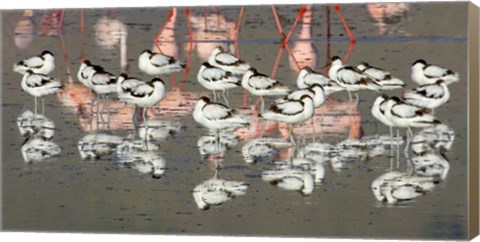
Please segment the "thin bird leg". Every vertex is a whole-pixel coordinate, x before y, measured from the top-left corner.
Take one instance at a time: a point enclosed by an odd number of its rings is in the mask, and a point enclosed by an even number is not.
[[[316,136],[315,128],[314,121],[314,117],[312,117],[311,120],[312,127],[313,137],[312,142],[315,142]]]
[[[215,138],[216,142],[215,149],[215,153],[218,153],[220,150],[220,134],[219,130],[216,130]]]
[[[104,122],[103,113],[103,108],[101,112],[100,110],[100,98],[102,97],[98,96],[97,95],[96,106],[97,110],[96,113],[97,111],[97,116],[99,116],[102,123],[102,127],[103,126],[105,121]]]
[[[35,114],[37,114],[37,98],[35,95],[34,99],[35,107]]]
[[[291,143],[294,147],[296,147],[296,143],[293,136],[293,124],[288,124],[289,132],[290,139]]]
[[[352,100],[351,92],[350,91],[346,91],[348,92],[349,100],[349,101],[353,101]]]
[[[359,101],[359,97],[357,92],[355,92],[356,100],[356,105],[358,105]]]
[[[143,122],[144,124],[147,120],[147,113],[148,107],[145,107],[143,110]]]
[[[223,90],[223,97],[225,101],[227,106],[230,106],[229,103],[228,99],[226,95],[226,90]]]
[[[264,113],[264,101],[263,96],[260,96],[261,100],[261,111],[260,109],[261,113]]]
[[[110,110],[108,106],[109,97],[110,96],[106,95],[106,101],[105,105],[107,109],[107,129],[110,130]]]
[[[213,90],[214,100],[214,102],[217,102],[217,97],[216,92],[217,91]]]
[[[390,136],[391,141],[390,142],[390,148],[392,151],[393,147],[393,140],[394,142],[393,135],[393,130],[392,126],[389,126]]]
[[[306,143],[306,125],[304,122],[303,127],[303,145],[307,144]]]
[[[138,125],[137,120],[137,116],[138,108],[135,104],[134,108],[134,112],[132,116],[132,122],[134,126],[134,129],[137,130]]]
[[[41,98],[42,104],[42,115],[46,114],[45,113],[45,107],[44,98],[43,97]]]
[[[431,112],[433,116],[435,113],[435,109],[432,109]]]
[[[407,174],[410,175],[413,169],[412,170],[412,165],[411,160],[408,154],[408,148],[409,148],[412,136],[412,132],[410,128],[408,128],[407,131],[407,142],[405,146],[406,147],[405,151],[404,151],[406,155],[407,167]]]

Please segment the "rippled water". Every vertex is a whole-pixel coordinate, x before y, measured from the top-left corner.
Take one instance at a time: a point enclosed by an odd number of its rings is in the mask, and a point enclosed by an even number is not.
[[[88,90],[75,79],[81,58],[87,58],[116,74],[126,71],[131,75],[150,80],[137,68],[137,58],[142,50],[154,47],[153,42],[168,17],[170,9],[146,9],[84,10],[84,32],[79,9],[64,12],[63,36],[57,28],[61,12],[32,11],[2,11],[3,32],[2,81],[3,143],[2,182],[3,228],[12,231],[56,231],[185,234],[197,234],[367,238],[465,239],[467,234],[467,79],[467,36],[466,3],[447,3],[415,4],[387,6],[388,11],[378,11],[378,6],[371,4],[341,5],[341,10],[357,40],[356,45],[351,46],[335,9],[330,7],[330,25],[327,24],[327,11],[324,5],[315,5],[305,14],[314,16],[311,25],[305,17],[292,33],[289,49],[281,49],[280,37],[270,6],[249,6],[245,7],[237,45],[233,40],[241,7],[189,8],[189,23],[184,8],[177,8],[169,22],[158,37],[162,51],[189,63],[189,71],[161,77],[167,83],[168,97],[149,113],[149,119],[175,121],[175,132],[167,132],[167,137],[157,142],[158,150],[152,151],[154,156],[165,161],[165,172],[160,180],[139,172],[152,168],[120,164],[116,151],[97,160],[82,160],[77,145],[88,134],[107,133],[121,140],[134,133],[131,117],[134,108],[114,100],[109,101],[111,112],[108,129],[90,109]],[[202,136],[208,136],[208,131],[192,120],[191,112],[198,97],[211,94],[196,82],[196,73],[214,46],[222,45],[247,60],[261,72],[274,75],[293,89],[297,74],[295,59],[300,66],[311,65],[320,69],[333,54],[348,58],[348,63],[367,61],[391,71],[406,82],[408,88],[416,87],[410,80],[410,64],[419,58],[459,71],[462,81],[450,85],[452,96],[449,102],[436,110],[435,115],[455,133],[454,144],[446,154],[451,167],[445,180],[436,185],[433,191],[412,201],[390,204],[377,202],[370,187],[372,182],[390,169],[389,146],[377,156],[364,159],[354,158],[341,160],[339,168],[326,163],[324,182],[314,187],[310,194],[282,189],[264,181],[265,173],[275,168],[272,160],[288,160],[294,151],[286,149],[256,164],[246,164],[241,148],[250,141],[260,136],[261,124],[257,117],[259,101],[238,88],[230,93],[230,105],[253,117],[250,127],[236,132],[237,139],[229,140],[226,150],[219,155],[200,155],[213,149],[208,137],[202,139],[204,145],[199,151],[198,143]],[[33,110],[33,98],[21,90],[20,84],[21,76],[11,70],[11,65],[25,57],[41,53],[45,48],[56,54],[56,69],[51,75],[62,80],[66,86],[61,94],[47,96],[45,116],[54,121],[56,128],[52,141],[62,149],[58,157],[26,164],[20,151],[25,139],[20,136],[16,121],[25,110]],[[316,120],[317,130],[316,140],[335,145],[349,138],[355,140],[376,134],[388,135],[388,129],[373,118],[369,110],[377,93],[361,91],[358,105],[349,101],[346,93],[333,94],[317,112]],[[192,195],[194,188],[215,176],[230,181],[240,181],[250,184],[245,194],[207,210],[199,210]],[[301,6],[277,6],[276,10],[287,36]],[[265,133],[272,138],[287,138],[286,126],[265,122]],[[406,172],[405,158],[400,154],[400,171]],[[307,144],[312,141],[311,129],[307,129]],[[391,91],[389,95],[400,95],[402,91]],[[281,50],[278,68],[274,63]],[[299,136],[304,131],[299,127],[295,132]],[[190,44],[189,27],[194,41]],[[384,12],[390,13],[390,17],[381,17]],[[327,31],[331,31],[331,39],[327,39]],[[215,166],[222,168],[216,175]]]

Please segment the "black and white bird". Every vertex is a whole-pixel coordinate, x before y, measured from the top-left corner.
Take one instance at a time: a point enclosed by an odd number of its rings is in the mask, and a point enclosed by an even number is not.
[[[31,70],[32,72],[47,75],[53,71],[55,67],[55,60],[54,56],[50,51],[46,50],[39,55],[27,58],[13,65],[13,71],[21,74],[24,75],[27,73],[27,70]]]
[[[242,81],[242,87],[247,90],[251,94],[256,96],[260,96],[261,100],[261,113],[263,113],[265,106],[263,96],[280,96],[287,95],[290,91],[288,87],[282,84],[278,81],[264,74],[260,73],[253,67],[247,70],[243,76]]]
[[[216,139],[218,142],[220,138],[219,134],[220,130],[231,128],[236,128],[249,125],[249,120],[246,116],[238,114],[237,111],[223,104],[219,103],[211,102],[209,98],[204,96],[200,98],[197,102],[193,111],[193,117],[195,121],[210,130],[216,131]]]
[[[155,53],[150,50],[144,50],[140,55],[138,61],[138,65],[139,69],[149,75],[158,76],[164,74],[169,74],[175,72],[181,71],[186,68],[186,64],[182,63],[178,60],[171,56],[166,55],[162,53]]]
[[[273,120],[287,123],[289,127],[289,131],[290,137],[292,144],[296,144],[293,137],[293,124],[300,124],[313,117],[315,109],[313,100],[311,96],[307,95],[303,95],[300,99],[294,100],[290,100],[272,105],[269,109],[259,116],[268,120]]]
[[[460,77],[458,73],[443,67],[438,66],[429,64],[423,59],[419,59],[414,62],[412,66],[412,70],[411,77],[414,82],[420,85],[431,84],[436,83],[440,79],[444,80],[447,85],[454,82],[458,82]]]
[[[399,89],[405,87],[405,83],[400,79],[392,75],[390,72],[377,67],[372,66],[365,62],[360,63],[362,64],[357,65],[357,67],[362,73],[367,75],[373,78],[377,81],[377,83],[381,85],[381,90],[390,90]]]
[[[128,76],[124,74],[120,74],[118,81],[118,96],[121,101],[128,103],[133,104],[137,107],[143,108],[143,121],[145,122],[147,119],[146,114],[148,108],[159,103],[165,96],[165,85],[163,81],[159,78],[155,78],[148,82],[143,82],[135,78],[128,78]]]
[[[389,98],[388,96],[384,94],[385,95],[378,96],[374,102],[371,109],[371,112],[374,117],[383,124],[389,127],[390,133],[390,137],[394,138],[393,137],[393,132],[392,128],[396,125],[394,123],[385,116],[386,109],[386,105]]]
[[[317,72],[313,71],[311,67],[306,66],[301,69],[297,78],[297,87],[301,89],[307,88],[312,85],[317,84],[321,85],[323,87],[324,91],[327,96],[333,93],[344,90],[346,89],[339,85],[337,81],[331,79]]]
[[[58,80],[43,74],[35,73],[31,70],[26,70],[26,74],[23,77],[21,84],[22,89],[26,92],[33,96],[35,100],[35,113],[37,113],[37,98],[42,98],[42,113],[44,113],[44,103],[43,96],[52,94],[56,93],[63,88],[63,84]]]
[[[360,70],[356,67],[343,64],[341,58],[337,56],[333,56],[331,60],[331,66],[328,74],[331,79],[337,81],[339,85],[345,88],[349,94],[350,101],[351,99],[351,92],[356,92],[361,90],[369,89],[368,90],[378,91],[382,89],[381,83],[380,85],[377,80],[365,74]]]
[[[197,77],[198,82],[204,87],[209,90],[213,91],[214,97],[214,102],[218,101],[217,100],[217,96],[216,91],[222,91],[223,97],[228,106],[228,99],[226,96],[226,92],[231,89],[242,85],[240,79],[231,72],[218,67],[214,66],[205,61],[200,68]]]
[[[242,75],[250,68],[250,64],[243,60],[230,53],[225,51],[221,46],[216,46],[210,54],[207,62],[211,65],[232,73],[235,75]]]
[[[249,185],[244,182],[236,181],[228,181],[223,179],[219,179],[216,171],[215,177],[206,181],[205,181],[198,185],[193,189],[193,196],[198,208],[203,210],[207,210],[212,206],[217,206],[222,204],[238,196],[245,195]]]
[[[404,93],[403,98],[404,102],[413,105],[420,107],[432,109],[432,114],[436,108],[442,105],[448,101],[450,97],[449,89],[445,81],[439,78],[435,83],[422,85],[412,90],[408,91]]]

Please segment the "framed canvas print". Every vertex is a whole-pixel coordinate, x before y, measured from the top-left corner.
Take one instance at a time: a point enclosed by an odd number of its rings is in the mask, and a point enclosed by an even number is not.
[[[1,230],[9,232],[87,233],[312,238],[455,240],[470,240],[478,234],[478,209],[479,7],[469,2],[380,2],[181,6],[172,2],[172,6],[153,6],[82,8],[13,9],[1,11],[1,81],[2,95]]]

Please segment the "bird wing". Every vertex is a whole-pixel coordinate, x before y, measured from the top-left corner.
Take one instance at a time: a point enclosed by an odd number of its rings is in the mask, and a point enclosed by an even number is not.
[[[206,105],[205,105],[202,110],[205,118],[211,120],[219,120],[224,119],[230,117],[233,113],[232,109],[228,108],[228,107],[221,104],[215,103],[210,103]]]
[[[399,117],[407,118],[411,118],[415,116],[416,116],[417,112],[421,110],[420,108],[406,104],[402,104],[397,104],[392,107],[392,114]]]
[[[160,67],[170,64],[174,63],[175,61],[175,59],[173,57],[165,55],[158,53],[156,53],[151,55],[150,60],[151,64],[155,66]]]
[[[45,75],[40,74],[36,74],[34,73],[29,76],[26,82],[27,86],[32,87],[37,87],[42,86],[49,82],[53,80],[54,79]]]
[[[38,56],[34,56],[29,58],[28,58],[20,62],[19,65],[21,65],[32,68],[40,68],[44,63],[44,59],[42,57]]]
[[[342,82],[346,84],[350,84],[365,83],[372,80],[371,78],[361,73],[358,69],[354,67],[353,67],[348,66],[340,68],[337,72],[337,79]]]
[[[331,82],[331,80],[327,77],[323,76],[322,74],[316,73],[310,73],[305,76],[305,83],[310,86],[310,85],[315,84],[325,85]]]
[[[127,79],[121,82],[121,87],[123,91],[131,91],[136,88],[136,87],[140,85],[144,84],[146,83],[142,81],[137,79]]]
[[[238,58],[233,55],[229,53],[220,53],[215,56],[215,59],[218,63],[226,65],[234,65],[242,61],[238,59]]]
[[[429,65],[424,68],[424,75],[429,78],[441,77],[451,73],[453,72],[449,70],[448,69],[437,66],[431,65]]]
[[[418,87],[412,91],[428,98],[439,98],[443,97],[444,93],[444,89],[440,86],[436,84],[431,84],[433,85],[426,85]]]
[[[135,97],[141,97],[148,96],[152,94],[154,90],[154,87],[146,83],[143,84],[138,86],[131,90],[131,95]]]
[[[214,82],[222,79],[228,76],[229,75],[231,75],[231,73],[223,70],[219,68],[206,68],[201,74],[202,78],[211,82]]]
[[[255,74],[251,76],[248,81],[248,85],[253,88],[259,90],[268,89],[273,86],[279,84],[279,82],[263,74]]]
[[[271,111],[284,114],[287,115],[295,115],[299,113],[303,112],[304,107],[302,102],[298,100],[292,100],[281,103],[279,103],[271,107]]]
[[[107,72],[95,72],[93,75],[91,80],[92,84],[97,85],[106,85],[111,84],[116,82],[116,77],[111,74]]]
[[[363,73],[368,75],[369,76],[378,80],[387,80],[392,78],[390,73],[384,70],[377,68],[368,68],[364,70]]]

